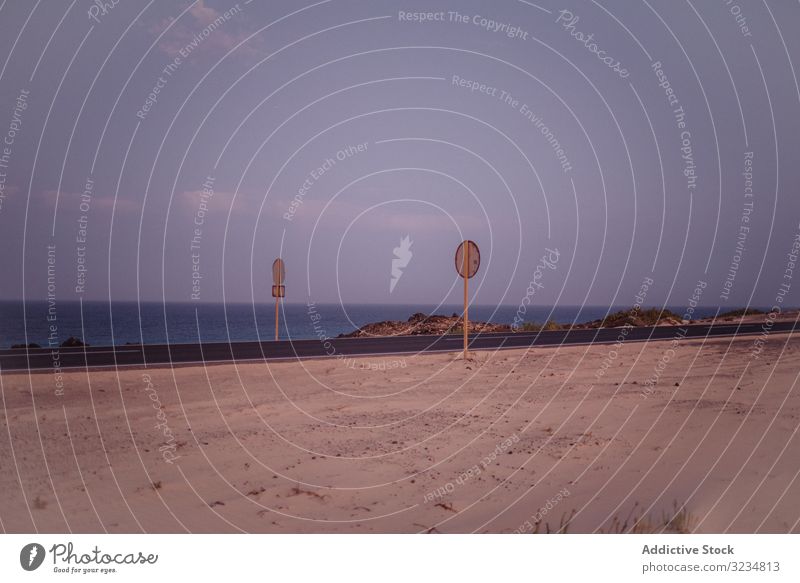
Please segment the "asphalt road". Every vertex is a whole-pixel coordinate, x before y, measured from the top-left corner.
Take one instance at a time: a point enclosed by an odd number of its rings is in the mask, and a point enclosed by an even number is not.
[[[443,336],[410,336],[334,339],[323,342],[316,340],[154,345],[129,345],[112,347],[58,348],[55,352],[48,348],[34,349],[0,349],[0,371],[66,368],[107,367],[142,365],[199,363],[329,357],[342,356],[402,354],[425,352],[455,352],[462,349],[464,338],[460,335]],[[470,348],[477,350],[616,342],[620,336],[621,328],[599,328],[541,332],[495,333],[470,336]],[[679,335],[689,338],[714,337],[763,333],[762,323],[750,324],[699,324],[680,327],[669,326],[629,328],[625,342],[661,339],[672,339]],[[777,322],[772,325],[771,332],[795,330],[795,322]]]

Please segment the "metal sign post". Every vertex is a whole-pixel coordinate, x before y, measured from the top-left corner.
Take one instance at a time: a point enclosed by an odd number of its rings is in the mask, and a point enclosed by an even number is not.
[[[285,266],[283,261],[281,258],[277,258],[273,263],[272,268],[273,277],[272,296],[275,297],[275,340],[279,340],[279,306],[280,298],[285,297],[285,288],[284,284],[285,278]]]
[[[464,280],[464,301],[463,334],[463,355],[464,359],[468,359],[468,330],[469,326],[468,311],[468,280],[476,274],[480,265],[480,254],[478,246],[472,241],[465,239],[457,248],[455,258],[455,266],[458,273]]]
[[[464,359],[466,360],[468,356],[468,330],[469,326],[468,309],[468,285],[469,277],[463,277],[464,287],[464,305],[463,328],[463,343]],[[469,263],[469,246],[468,243],[465,247],[463,255],[463,272],[467,274]]]

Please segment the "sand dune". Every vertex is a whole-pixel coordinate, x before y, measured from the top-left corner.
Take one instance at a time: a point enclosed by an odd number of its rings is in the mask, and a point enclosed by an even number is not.
[[[800,435],[800,401],[796,387],[800,341],[785,334],[773,334],[755,358],[752,337],[696,341],[635,343],[475,353],[475,361],[456,360],[450,354],[166,368],[67,372],[65,396],[56,395],[52,373],[2,375],[4,414],[0,419],[0,520],[8,532],[230,532],[525,532],[553,530],[568,520],[570,532],[628,529],[640,516],[639,529],[714,532],[800,532]]]

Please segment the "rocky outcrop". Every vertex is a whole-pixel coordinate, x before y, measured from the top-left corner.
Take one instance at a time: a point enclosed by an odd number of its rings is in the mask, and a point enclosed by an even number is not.
[[[679,325],[683,323],[680,316],[666,309],[660,310],[656,308],[652,308],[643,310],[634,308],[629,310],[623,310],[610,314],[603,319],[580,324],[573,326],[575,328],[601,328],[630,326],[637,327],[675,325]]]
[[[385,321],[368,324],[353,332],[339,335],[339,337],[350,338],[380,336],[415,335],[434,335],[457,334],[463,333],[463,319],[455,313],[451,316],[437,315],[426,315],[422,313],[415,313],[406,321]],[[511,332],[510,325],[475,321],[470,320],[469,325],[470,333]]]
[[[409,335],[439,335],[463,333],[463,322],[461,317],[455,313],[451,316],[437,315],[427,315],[423,313],[415,313],[406,321],[385,321],[368,324],[353,332],[338,335],[342,338]],[[592,328],[634,326],[632,327],[678,325],[683,323],[680,317],[669,310],[652,308],[643,310],[634,308],[629,310],[622,310],[609,315],[602,319],[571,326],[579,329]],[[470,320],[470,333],[513,332],[524,332],[570,328],[550,321],[543,325],[527,323],[515,330],[509,325],[475,321]]]

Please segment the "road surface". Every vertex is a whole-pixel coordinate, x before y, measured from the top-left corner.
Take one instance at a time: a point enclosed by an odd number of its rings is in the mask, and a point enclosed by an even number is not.
[[[321,341],[315,339],[250,342],[155,345],[130,345],[111,347],[97,347],[22,349],[0,349],[0,371],[29,370],[63,368],[107,367],[268,360],[368,355],[413,354],[424,352],[457,352],[463,348],[463,336],[455,334],[446,336],[407,336],[360,338],[340,338]],[[621,328],[598,328],[553,331],[479,334],[470,337],[470,349],[482,350],[616,342],[620,336]],[[742,324],[697,324],[685,326],[666,326],[629,328],[625,342],[676,338],[680,334],[693,338],[763,334],[763,323]],[[794,331],[795,322],[774,322],[770,332]]]

